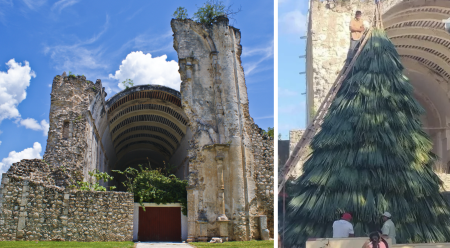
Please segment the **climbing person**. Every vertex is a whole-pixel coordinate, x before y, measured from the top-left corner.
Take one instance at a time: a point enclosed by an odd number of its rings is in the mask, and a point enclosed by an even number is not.
[[[347,56],[347,63],[350,62],[354,55],[356,51],[355,50],[361,40],[362,37],[365,30],[364,21],[363,23],[362,16],[362,12],[358,10],[357,12],[356,10],[355,16],[350,22],[349,28],[350,30],[350,47]]]
[[[384,223],[381,230],[382,232],[382,236],[388,238],[389,238],[392,240],[392,244],[395,245],[396,243],[396,230],[395,225],[391,219],[392,216],[391,215],[389,212],[385,212],[382,214],[382,218]]]
[[[383,241],[382,237],[379,232],[373,232],[369,234],[369,240],[365,242],[362,248],[388,248],[387,242]]]
[[[354,232],[353,225],[349,222],[352,218],[351,214],[347,213],[344,213],[341,218],[342,219],[334,221],[333,226],[333,238],[341,238],[354,237]]]

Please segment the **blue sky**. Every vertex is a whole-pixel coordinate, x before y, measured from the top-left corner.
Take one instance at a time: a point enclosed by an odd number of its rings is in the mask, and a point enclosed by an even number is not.
[[[173,13],[178,6],[185,6],[190,17],[205,1],[135,1],[39,0],[0,0],[0,33],[2,34],[0,60],[0,172],[6,171],[10,164],[25,158],[40,158],[44,154],[47,138],[51,85],[54,76],[59,75],[64,71],[86,76],[88,80],[101,79],[109,97],[121,90],[118,84],[127,78],[133,78],[135,85],[153,83],[162,84],[179,90],[180,78],[178,72],[177,55],[173,47],[173,39],[170,24]],[[241,6],[241,12],[231,21],[232,25],[241,30],[243,51],[242,57],[250,103],[250,114],[261,128],[273,127],[274,100],[273,91],[273,26],[273,0],[258,1],[257,5],[249,1],[223,1],[226,5],[233,4],[234,10]],[[129,66],[136,63],[140,66]]]
[[[278,3],[278,133],[282,135],[283,140],[289,139],[289,130],[296,129],[304,129],[306,126],[306,94],[306,78],[305,74],[298,74],[304,72],[306,68],[305,59],[298,57],[306,54],[306,39],[299,38],[306,35],[307,23],[308,1],[288,0],[279,0]]]

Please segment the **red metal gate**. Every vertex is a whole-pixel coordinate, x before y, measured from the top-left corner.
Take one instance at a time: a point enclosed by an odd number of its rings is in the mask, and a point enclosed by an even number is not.
[[[182,241],[181,232],[181,207],[146,207],[146,212],[143,211],[142,207],[139,207],[139,218],[138,241]]]

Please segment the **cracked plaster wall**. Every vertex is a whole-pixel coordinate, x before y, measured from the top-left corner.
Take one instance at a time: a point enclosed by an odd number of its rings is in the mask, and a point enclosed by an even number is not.
[[[268,198],[273,198],[273,139],[266,144],[268,150],[272,149],[272,153],[268,152],[267,157],[263,149],[264,145],[258,147],[255,132],[253,119],[249,115],[247,91],[240,57],[242,50],[239,30],[228,25],[228,18],[219,18],[213,25],[204,25],[188,20],[172,20],[171,24],[174,35],[174,47],[178,54],[181,80],[182,106],[189,120],[189,124],[194,138],[190,141],[189,156],[188,220],[189,230],[188,238],[192,238],[220,236],[218,218],[222,199],[220,195],[219,185],[220,163],[223,163],[224,198],[225,214],[230,221],[227,227],[230,239],[235,240],[261,239],[258,221],[260,215],[267,215],[273,224],[273,208],[262,206],[262,198],[258,198],[258,192]],[[264,174],[265,184],[258,182],[258,167],[267,167]],[[263,156],[265,164],[258,162]],[[207,223],[206,233],[203,226]],[[224,147],[222,152],[218,147]]]

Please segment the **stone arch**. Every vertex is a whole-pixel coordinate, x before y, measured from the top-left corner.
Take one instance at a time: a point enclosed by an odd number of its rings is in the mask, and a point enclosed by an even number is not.
[[[434,142],[434,151],[441,159],[441,167],[436,169],[448,172],[447,165],[450,161],[450,147],[447,141],[450,137],[449,121],[450,115],[450,34],[445,31],[442,20],[450,17],[450,1],[440,0],[429,1],[425,0],[414,0],[410,1],[402,1],[387,9],[383,16],[383,23],[388,36],[395,45],[405,67],[405,72],[415,89],[415,97],[423,106],[426,110],[426,114],[422,118],[424,125],[424,131],[428,133]]]
[[[129,167],[137,167],[138,164],[146,165],[150,163],[152,168],[161,167],[169,163],[173,166],[177,166],[177,171],[176,175],[181,178],[185,177],[185,171],[188,141],[192,136],[189,129],[187,118],[181,106],[181,93],[165,86],[151,85],[142,85],[129,88],[118,93],[105,102],[106,108],[108,128],[103,132],[104,140],[109,140],[109,157],[113,158],[109,163],[109,170],[119,169],[123,170]],[[117,181],[121,181],[120,177]]]

